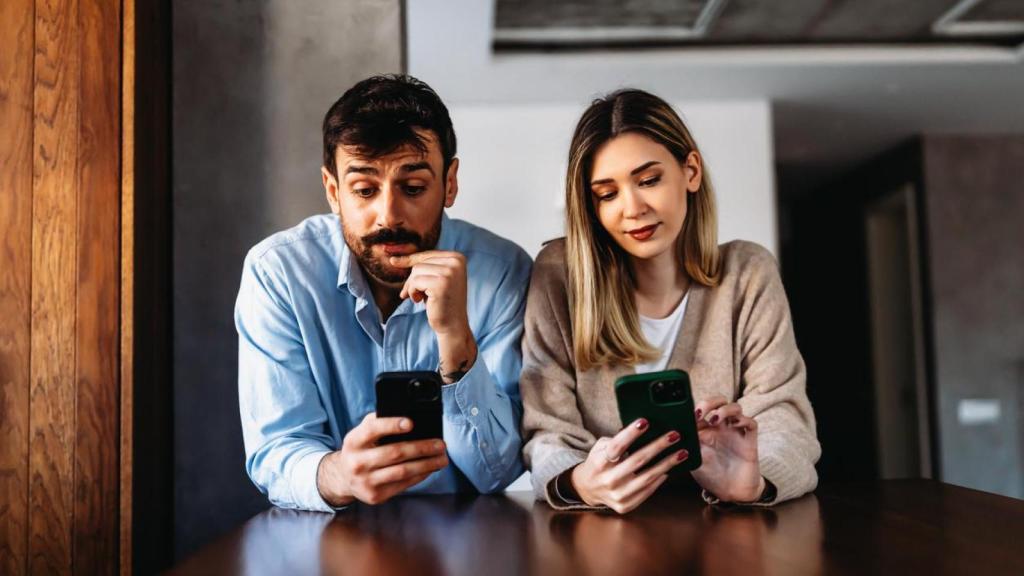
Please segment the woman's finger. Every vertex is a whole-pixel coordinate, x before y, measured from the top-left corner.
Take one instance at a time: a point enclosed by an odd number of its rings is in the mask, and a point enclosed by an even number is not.
[[[710,412],[728,403],[728,399],[721,395],[715,396],[697,402],[695,406],[695,417],[699,427],[704,420],[704,417]]]
[[[689,458],[689,452],[685,449],[679,449],[667,455],[648,469],[638,474],[625,485],[624,491],[628,493],[639,492],[645,487],[658,478],[668,473],[671,469],[685,461]]]
[[[649,423],[645,418],[640,418],[624,428],[608,441],[605,446],[605,458],[608,463],[614,464],[620,461],[625,455],[628,449],[649,427]]]
[[[622,480],[631,476],[650,462],[660,453],[674,444],[678,443],[681,438],[681,434],[675,430],[662,435],[649,443],[641,449],[636,450],[618,464],[615,469],[615,474],[614,481]]]
[[[740,416],[731,417],[726,420],[726,424],[728,427],[740,430],[745,433],[750,432],[756,432],[758,425],[755,419],[742,415]]]
[[[738,403],[729,403],[708,412],[705,416],[703,421],[712,426],[717,426],[724,423],[727,419],[739,417],[743,415],[742,408]]]
[[[660,488],[668,479],[668,475],[662,475],[656,478],[646,486],[622,503],[623,513],[633,510],[644,502]]]

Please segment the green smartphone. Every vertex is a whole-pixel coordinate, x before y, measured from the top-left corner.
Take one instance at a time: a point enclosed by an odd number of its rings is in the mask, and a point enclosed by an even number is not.
[[[630,453],[673,430],[680,433],[681,439],[653,459],[652,464],[684,447],[690,453],[686,461],[672,468],[671,473],[678,473],[682,470],[689,471],[699,468],[702,463],[694,411],[695,407],[688,374],[681,370],[674,369],[664,371],[623,376],[616,380],[615,389],[620,417],[625,426],[640,418],[646,418],[650,426],[630,448]]]

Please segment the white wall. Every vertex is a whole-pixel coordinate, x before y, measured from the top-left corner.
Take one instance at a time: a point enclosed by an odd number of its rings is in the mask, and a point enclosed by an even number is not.
[[[545,104],[453,104],[450,108],[458,138],[460,165],[460,194],[449,214],[483,226],[518,243],[535,256],[544,241],[564,235],[564,182],[569,143],[575,125],[587,102],[588,98],[577,103]],[[719,232],[721,242],[739,238],[755,241],[775,252],[777,243],[771,141],[771,123],[769,105],[763,101],[719,103],[695,102],[672,102],[686,121],[703,152],[715,186],[719,207]]]
[[[460,163],[460,194],[449,214],[479,224],[517,242],[535,257],[543,241],[563,235],[564,179],[569,142],[578,117],[595,96],[627,85],[648,90],[672,102],[688,125],[703,152],[718,195],[720,241],[740,238],[755,241],[777,254],[771,111],[768,99],[722,100],[703,94],[704,101],[693,97],[695,85],[670,56],[635,53],[556,59],[534,56],[494,56],[490,51],[494,3],[486,0],[417,0],[406,4],[408,72],[431,85],[448,105],[457,132]],[[511,486],[508,490],[530,490],[526,475]]]
[[[535,256],[543,241],[563,235],[564,177],[569,140],[579,116],[593,98],[626,85],[648,90],[672,102],[688,124],[703,152],[718,194],[720,241],[741,238],[757,242],[777,253],[771,110],[768,99],[719,99],[689,79],[695,69],[676,56],[641,52],[559,57],[531,55],[495,56],[492,52],[493,2],[488,0],[418,0],[406,4],[408,71],[437,90],[451,110],[459,143],[461,194],[450,214],[484,226],[517,242]],[[707,68],[719,68],[721,62],[707,62]]]

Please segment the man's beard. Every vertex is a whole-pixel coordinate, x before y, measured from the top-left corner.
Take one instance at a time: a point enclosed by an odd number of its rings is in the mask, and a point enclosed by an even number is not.
[[[372,251],[373,246],[388,243],[412,243],[416,248],[415,253],[435,248],[440,235],[442,224],[442,218],[440,214],[436,222],[424,236],[401,227],[393,228],[382,228],[361,237],[350,234],[343,224],[344,239],[363,270],[378,282],[386,284],[397,284],[402,283],[410,276],[411,268],[398,268],[391,266],[388,262],[389,257],[386,253],[379,257],[374,255]]]

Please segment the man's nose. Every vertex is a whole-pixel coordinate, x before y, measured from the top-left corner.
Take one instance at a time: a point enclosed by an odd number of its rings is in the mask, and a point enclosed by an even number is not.
[[[377,227],[393,229],[401,226],[405,224],[405,220],[403,200],[397,186],[389,184],[384,184],[378,198],[379,204],[378,208],[377,221]]]

